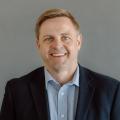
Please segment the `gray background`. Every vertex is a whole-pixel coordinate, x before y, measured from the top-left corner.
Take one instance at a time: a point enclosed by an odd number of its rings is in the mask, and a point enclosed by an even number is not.
[[[82,48],[80,52],[79,60],[82,65],[89,68],[93,70],[110,76],[120,80],[120,22],[120,0],[0,0],[0,107],[3,99],[5,85],[7,81],[15,77],[19,77],[27,73],[41,65],[41,61],[38,54],[36,47],[35,42],[34,28],[36,19],[40,15],[43,10],[56,7],[63,8],[67,9],[72,12],[77,19],[80,23],[82,32],[84,37],[83,44]]]

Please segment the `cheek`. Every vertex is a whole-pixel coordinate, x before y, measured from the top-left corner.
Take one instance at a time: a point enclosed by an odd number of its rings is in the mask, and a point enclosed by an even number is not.
[[[69,53],[74,57],[76,57],[77,56],[79,51],[79,47],[76,45],[71,45],[73,46],[69,46]]]
[[[76,42],[72,42],[72,43],[68,45],[69,50],[74,52],[78,50],[78,46]]]
[[[46,50],[41,46],[38,50],[41,57],[44,57],[46,54]]]

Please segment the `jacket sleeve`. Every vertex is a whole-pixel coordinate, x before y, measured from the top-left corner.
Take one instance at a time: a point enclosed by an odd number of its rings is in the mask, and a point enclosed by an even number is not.
[[[111,119],[109,120],[120,120],[120,83],[119,83],[116,90],[116,94],[115,92],[113,103],[111,113]]]
[[[0,113],[0,120],[15,120],[15,114],[14,103],[12,93],[12,91],[10,87],[9,82],[8,82],[5,88],[5,92],[2,105]]]

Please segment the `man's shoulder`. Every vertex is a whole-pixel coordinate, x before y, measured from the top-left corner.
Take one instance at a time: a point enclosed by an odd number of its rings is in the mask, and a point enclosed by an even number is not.
[[[7,86],[11,86],[22,85],[20,84],[24,85],[27,84],[31,81],[38,78],[39,77],[44,76],[44,69],[43,71],[44,67],[43,66],[38,68],[37,68],[34,70],[20,77],[16,78],[14,78],[10,80],[7,82]]]
[[[120,85],[120,81],[114,78],[107,75],[102,74],[98,72],[96,72],[92,70],[82,66],[81,68],[84,72],[84,73],[90,81],[91,78],[91,83],[96,86],[100,88],[106,88],[115,87],[119,85]]]

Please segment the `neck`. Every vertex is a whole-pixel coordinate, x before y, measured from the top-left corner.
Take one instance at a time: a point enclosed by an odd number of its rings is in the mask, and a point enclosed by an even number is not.
[[[50,68],[46,67],[49,72],[55,80],[56,80],[62,85],[72,80],[72,79],[77,67],[77,64],[67,69],[57,70],[57,71]]]

